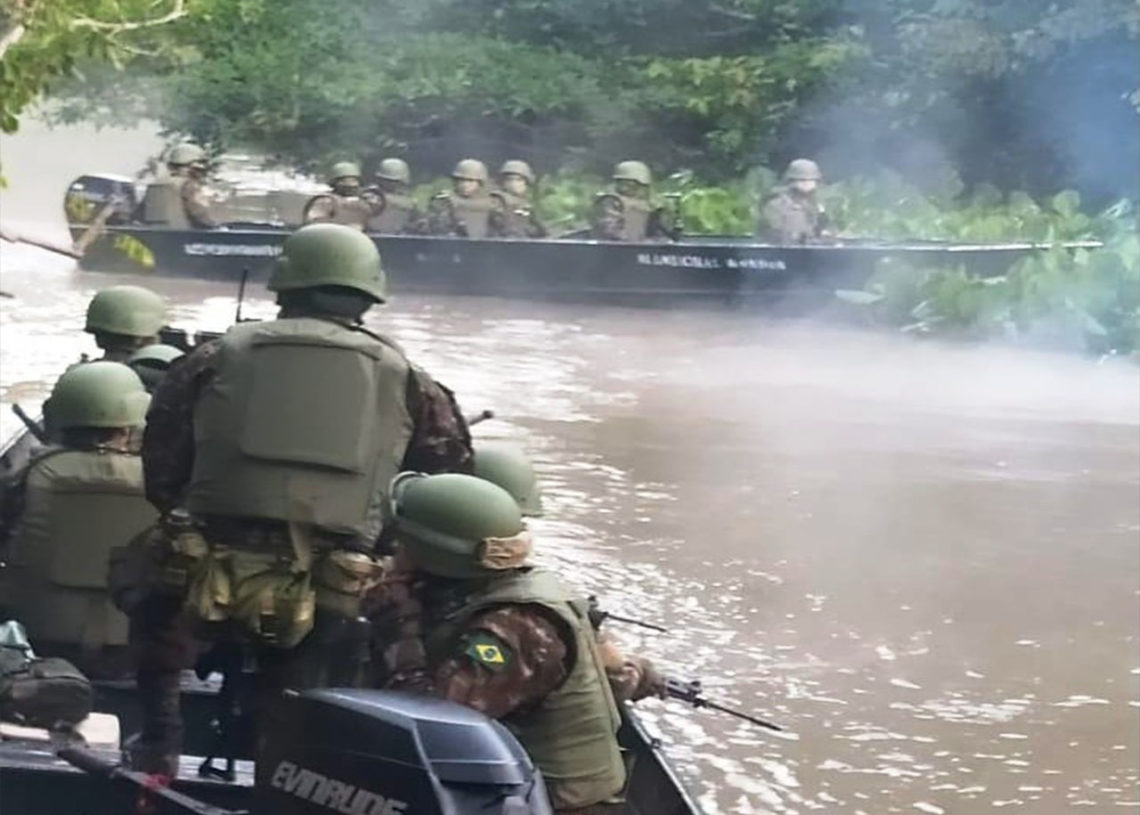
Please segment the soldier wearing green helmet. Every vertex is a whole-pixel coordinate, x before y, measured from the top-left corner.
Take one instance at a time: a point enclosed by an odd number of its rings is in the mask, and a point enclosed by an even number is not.
[[[614,187],[598,194],[595,199],[592,217],[592,234],[596,239],[629,242],[638,242],[655,239],[678,240],[680,233],[676,218],[663,207],[654,205],[651,200],[652,175],[647,165],[640,161],[622,161],[615,166],[612,176]]]
[[[314,196],[305,206],[303,213],[303,223],[331,223],[340,224],[364,231],[373,215],[373,207],[370,201],[363,193],[361,186],[361,171],[358,163],[347,161],[341,161],[332,165],[329,176],[330,192]]]
[[[507,160],[501,167],[498,174],[499,187],[490,193],[497,205],[493,212],[494,223],[490,231],[497,236],[513,238],[542,238],[548,235],[547,229],[539,220],[534,210],[532,189],[536,180],[535,175],[529,164],[520,160]]]
[[[424,215],[409,192],[410,180],[410,168],[404,160],[397,158],[385,158],[379,164],[375,173],[375,185],[364,192],[369,201],[372,213],[366,231],[382,234],[421,234],[427,229]]]
[[[363,326],[364,313],[387,297],[380,255],[372,239],[344,224],[311,224],[287,237],[268,284],[281,309],[276,320],[234,324],[222,338],[197,347],[170,370],[155,392],[142,449],[147,495],[172,530],[149,545],[176,548],[189,539],[202,557],[176,592],[183,602],[157,611],[144,603],[132,617],[142,654],[137,681],[144,714],[143,737],[133,759],[141,769],[167,768],[179,751],[178,676],[185,651],[168,645],[190,635],[178,628],[179,612],[197,626],[199,637],[222,642],[246,641],[264,663],[267,687],[359,683],[367,632],[356,623],[363,589],[379,575],[379,562],[371,555],[387,510],[387,489],[394,473],[409,467],[432,472],[470,469],[470,436],[450,392],[412,364],[394,341]],[[162,596],[158,588],[124,586],[121,596]],[[233,587],[231,602],[220,606],[214,601],[223,583]]]
[[[209,197],[205,182],[208,172],[207,154],[195,143],[185,142],[172,147],[167,156],[167,172],[165,176],[149,184],[139,208],[139,218],[143,223],[166,226],[173,229],[209,229],[219,226],[217,219],[211,214]]]
[[[141,347],[155,343],[157,336],[166,322],[166,304],[159,295],[144,287],[132,285],[116,285],[98,291],[89,303],[86,313],[84,331],[93,335],[97,345],[103,352],[103,360],[124,362]]]
[[[502,222],[501,204],[489,194],[487,169],[483,162],[475,159],[467,158],[459,161],[452,172],[453,190],[435,195],[431,200],[428,211],[428,227],[431,234],[462,237],[483,238],[496,236],[497,224]]]
[[[756,231],[757,236],[774,243],[785,244],[800,244],[812,242],[830,236],[829,220],[822,204],[817,198],[818,187],[822,179],[822,174],[817,164],[810,159],[800,158],[790,162],[784,173],[785,186],[777,189],[763,205]]]
[[[572,812],[602,804],[620,794],[626,776],[616,736],[620,719],[586,610],[571,589],[549,571],[530,565],[531,539],[518,505],[508,492],[488,481],[473,476],[402,473],[391,486],[392,514],[397,543],[396,565],[383,590],[401,598],[377,616],[381,684],[392,689],[426,689],[497,718],[516,735],[543,774],[556,812]]]
[[[128,359],[126,364],[131,367],[143,382],[148,393],[152,393],[164,377],[170,365],[177,359],[184,356],[184,352],[176,347],[159,343],[155,343],[143,347],[134,352]]]
[[[131,443],[133,429],[143,424],[149,398],[139,378],[125,364],[101,361],[73,367],[61,376],[51,394],[53,420],[59,441],[35,455],[7,489],[0,524],[0,547],[7,565],[0,583],[0,603],[5,614],[24,622],[41,655],[67,657],[90,676],[122,678],[129,675],[127,618],[113,607],[108,597],[107,562],[111,548],[122,545],[153,523],[157,515],[144,496],[142,464]]]

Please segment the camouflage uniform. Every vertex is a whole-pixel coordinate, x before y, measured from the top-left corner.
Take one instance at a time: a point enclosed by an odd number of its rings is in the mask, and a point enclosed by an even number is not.
[[[206,186],[202,178],[191,172],[182,185],[180,192],[183,208],[187,218],[193,228],[202,229],[216,228],[221,223],[210,214],[210,204]]]
[[[364,231],[369,221],[375,215],[373,200],[368,196],[346,196],[333,193],[326,193],[314,197],[306,204],[304,212],[304,223],[330,222],[342,224]]]
[[[498,202],[498,206],[491,214],[491,225],[489,230],[492,235],[511,238],[545,238],[548,234],[547,228],[539,221],[529,197],[513,194],[504,190],[494,190],[489,195]]]
[[[602,240],[634,242],[658,238],[676,241],[679,233],[673,223],[673,219],[663,207],[651,208],[644,220],[645,224],[644,228],[632,227],[626,214],[626,206],[641,203],[613,193],[599,194],[595,202],[592,218],[592,236]]]
[[[785,244],[799,244],[811,242],[822,236],[828,225],[828,218],[822,207],[814,197],[795,194],[786,188],[780,188],[764,205],[757,231],[757,236],[774,243]]]

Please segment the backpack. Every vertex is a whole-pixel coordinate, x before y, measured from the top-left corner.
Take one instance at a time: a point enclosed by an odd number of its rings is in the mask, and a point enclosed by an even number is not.
[[[0,719],[27,726],[51,729],[75,725],[87,718],[93,707],[93,690],[89,681],[72,663],[60,658],[36,658],[23,649],[0,644]]]

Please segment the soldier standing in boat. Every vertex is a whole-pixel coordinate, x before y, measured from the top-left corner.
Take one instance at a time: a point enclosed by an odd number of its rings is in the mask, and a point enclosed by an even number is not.
[[[220,224],[211,214],[208,195],[205,182],[208,170],[206,153],[199,145],[187,142],[175,146],[168,155],[166,176],[148,185],[139,209],[139,219],[145,224],[162,225],[174,229],[212,229]]]
[[[482,161],[469,158],[458,161],[452,173],[453,191],[436,194],[430,202],[428,213],[429,230],[431,234],[475,238],[484,238],[494,236],[497,224],[501,224],[501,203],[488,193],[488,170]]]
[[[680,229],[675,216],[663,207],[654,207],[650,200],[652,181],[652,175],[647,165],[639,161],[622,161],[615,166],[612,178],[614,182],[613,189],[599,193],[594,202],[592,234],[597,239],[630,242],[639,242],[657,238],[677,241],[680,235]]]
[[[534,210],[532,190],[536,180],[534,172],[528,163],[520,160],[507,160],[498,172],[498,188],[492,191],[491,195],[498,203],[493,215],[495,222],[491,231],[497,236],[513,238],[545,238],[549,232],[539,220]]]
[[[110,549],[124,544],[156,521],[155,509],[144,498],[142,463],[132,443],[133,431],[143,423],[149,398],[137,374],[121,363],[102,361],[73,367],[62,375],[51,393],[53,423],[60,441],[35,455],[6,491],[0,521],[0,549],[7,564],[0,587],[4,615],[23,621],[41,656],[64,656],[92,677],[124,678],[130,674],[127,618],[112,606],[108,596],[107,563]]]
[[[800,158],[790,162],[784,174],[785,186],[778,189],[763,205],[756,233],[758,237],[779,244],[803,244],[830,236],[828,215],[817,198],[818,187],[822,180],[822,174],[817,164],[810,159]]]
[[[344,225],[316,224],[301,228],[286,240],[268,285],[282,307],[277,320],[235,324],[222,339],[204,344],[173,365],[155,394],[142,449],[147,497],[164,516],[158,531],[142,548],[183,566],[181,573],[167,569],[156,586],[135,586],[126,578],[116,594],[131,599],[132,635],[139,647],[138,684],[143,713],[142,734],[131,759],[141,770],[169,772],[180,750],[179,672],[194,660],[194,639],[245,644],[258,663],[260,700],[288,687],[357,684],[367,655],[367,624],[359,618],[360,596],[381,574],[373,549],[386,511],[387,489],[393,473],[408,467],[431,472],[470,469],[470,434],[450,392],[412,364],[393,341],[362,326],[363,314],[387,297],[379,253],[370,238]]]
[[[315,196],[306,204],[303,214],[303,223],[333,223],[345,225],[362,231],[366,229],[373,212],[370,202],[362,193],[360,166],[353,162],[346,161],[333,164],[329,180],[331,191]]]
[[[609,804],[623,791],[626,775],[616,735],[621,722],[585,606],[552,572],[530,565],[531,540],[515,498],[497,485],[471,475],[402,473],[391,486],[396,543],[395,566],[375,596],[397,636],[380,640],[384,687],[432,693],[467,705],[498,719],[515,734],[543,774],[556,812],[597,814],[622,811],[621,804]]]
[[[410,179],[410,168],[404,160],[397,158],[386,158],[381,161],[375,174],[376,185],[365,190],[365,197],[369,199],[372,213],[367,226],[369,232],[384,234],[422,234],[426,229],[425,217],[409,193]]]

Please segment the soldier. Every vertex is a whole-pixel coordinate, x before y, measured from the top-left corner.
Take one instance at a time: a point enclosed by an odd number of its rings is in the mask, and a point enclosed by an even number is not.
[[[93,335],[97,346],[103,351],[102,360],[124,362],[140,348],[156,343],[158,335],[166,320],[166,306],[162,298],[152,291],[141,286],[127,285],[118,285],[103,289],[96,293],[88,305],[84,331]]]
[[[429,476],[404,472],[392,483],[391,492],[397,540],[396,568],[387,575],[383,590],[393,601],[389,611],[399,635],[380,649],[384,686],[432,693],[470,706],[499,720],[515,734],[544,775],[556,812],[598,812],[623,789],[626,775],[616,736],[621,717],[608,684],[586,610],[554,574],[528,564],[532,542],[512,495],[486,480],[458,474]]]
[[[516,501],[524,517],[541,517],[543,513],[541,490],[531,461],[516,446],[500,443],[482,442],[475,448],[473,474],[506,490]],[[665,679],[648,658],[623,653],[618,642],[609,632],[596,629],[597,644],[611,689],[617,701],[635,701],[650,696],[664,697],[665,692]]]
[[[778,189],[764,204],[756,232],[757,236],[774,243],[785,244],[799,244],[808,243],[831,234],[828,229],[828,217],[822,205],[815,197],[822,175],[818,166],[813,160],[799,158],[789,163],[784,175],[786,186]]]
[[[408,191],[410,183],[410,170],[406,162],[398,158],[388,158],[381,161],[375,175],[376,186],[365,190],[373,212],[368,224],[368,231],[383,234],[422,234],[426,228],[425,217]]]
[[[385,513],[387,488],[393,473],[408,466],[432,472],[470,469],[470,435],[450,393],[409,362],[395,342],[362,326],[364,312],[387,297],[379,253],[370,238],[344,225],[316,224],[301,228],[286,240],[268,285],[282,307],[276,321],[239,323],[174,364],[155,394],[142,447],[147,497],[164,516],[165,531],[151,542],[168,552],[195,553],[186,586],[172,586],[177,603],[164,598],[171,589],[123,586],[120,595],[131,598],[133,634],[139,645],[138,681],[144,728],[132,761],[146,771],[168,770],[179,751],[178,673],[193,656],[192,632],[207,640],[251,643],[261,671],[261,690],[358,682],[368,630],[357,625],[359,596],[379,571],[372,552]]]
[[[142,381],[148,393],[152,393],[161,382],[171,364],[177,359],[184,356],[184,352],[176,347],[159,343],[155,343],[141,348],[129,357],[126,364],[133,369]]]
[[[453,191],[440,193],[433,197],[428,210],[429,231],[433,234],[475,238],[491,237],[494,223],[499,217],[500,202],[490,196],[487,190],[488,173],[485,164],[475,159],[463,159],[457,163],[452,173]]]
[[[592,233],[597,239],[628,242],[637,242],[658,238],[677,240],[680,235],[680,227],[664,207],[654,207],[650,200],[652,176],[648,166],[639,161],[622,161],[615,166],[613,174],[614,189],[597,194],[594,204]]]
[[[146,224],[164,225],[174,229],[209,229],[217,227],[219,223],[210,213],[209,200],[205,184],[208,168],[205,151],[198,145],[187,142],[175,146],[168,155],[166,177],[149,184],[140,207],[140,220]]]
[[[331,192],[314,196],[305,206],[303,216],[304,223],[333,223],[345,225],[364,231],[373,213],[371,202],[362,194],[360,166],[355,163],[346,161],[333,164],[329,180]]]
[[[139,378],[125,364],[103,361],[76,366],[62,375],[52,392],[53,419],[60,441],[36,454],[7,490],[0,525],[0,551],[4,551],[6,585],[0,590],[6,614],[23,621],[42,655],[66,657],[90,676],[122,678],[129,675],[130,661],[127,654],[127,619],[109,603],[107,588],[107,560],[111,547],[120,546],[153,523],[157,515],[144,496],[141,458],[131,450],[131,431],[143,422],[149,398]]]
[[[513,238],[545,238],[548,233],[545,227],[538,219],[533,209],[532,188],[535,182],[535,176],[531,168],[526,162],[518,160],[508,160],[502,166],[498,174],[499,188],[491,192],[491,196],[499,202],[493,215],[495,222],[490,231],[497,236]]]

